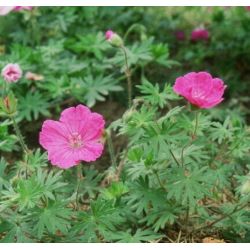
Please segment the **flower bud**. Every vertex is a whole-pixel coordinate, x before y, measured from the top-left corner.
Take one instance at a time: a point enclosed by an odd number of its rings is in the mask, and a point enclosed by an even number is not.
[[[10,92],[5,98],[1,99],[0,100],[0,110],[2,114],[3,112],[3,114],[8,116],[13,115],[16,113],[17,109],[17,100],[14,95],[13,92]]]
[[[1,74],[5,81],[9,83],[14,83],[18,81],[22,76],[22,71],[19,65],[17,64],[7,64],[2,70]]]
[[[109,31],[106,31],[105,35],[106,39],[112,46],[117,47],[122,47],[123,45],[123,41],[121,37],[117,34],[111,30],[107,30]]]
[[[191,36],[191,40],[195,42],[195,41],[204,40],[202,41],[207,41],[209,38],[209,34],[208,30],[205,30],[207,29],[200,27],[202,28],[197,28],[192,31]]]

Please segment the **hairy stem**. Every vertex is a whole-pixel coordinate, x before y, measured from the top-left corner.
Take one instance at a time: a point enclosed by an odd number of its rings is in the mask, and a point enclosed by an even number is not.
[[[128,62],[128,58],[126,48],[123,46],[121,46],[121,48],[124,54],[125,62],[125,74],[127,79],[128,91],[128,107],[130,108],[132,104],[132,87],[131,76],[131,72],[129,68]]]
[[[197,110],[195,113],[195,127],[193,132],[192,139],[195,139],[197,131],[199,120],[199,113]]]
[[[114,148],[111,135],[111,131],[109,129],[107,132],[107,140],[109,153],[112,165],[116,168],[117,168],[116,158],[115,157]]]
[[[80,165],[76,167],[76,176],[77,180],[76,193],[76,210],[79,210],[79,192],[82,176],[82,172],[81,165]]]
[[[11,121],[12,119],[14,129],[16,134],[18,138],[23,151],[24,151],[24,153],[28,154],[29,152],[28,148],[25,143],[22,135],[18,125],[16,122],[15,118],[12,115],[11,117]]]

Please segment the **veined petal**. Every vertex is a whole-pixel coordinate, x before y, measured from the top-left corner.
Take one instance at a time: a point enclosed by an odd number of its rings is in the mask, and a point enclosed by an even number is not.
[[[47,150],[51,148],[64,146],[68,145],[68,135],[69,133],[66,128],[61,122],[51,120],[47,120],[43,123],[42,130],[39,135],[39,141],[42,146]]]

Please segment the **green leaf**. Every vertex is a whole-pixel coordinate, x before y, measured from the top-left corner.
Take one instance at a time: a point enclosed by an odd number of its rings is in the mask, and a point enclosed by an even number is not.
[[[3,157],[1,157],[0,162],[0,191],[3,189],[3,185],[7,185],[8,183],[7,177],[5,173],[6,168],[8,164]]]
[[[29,91],[25,96],[19,96],[18,99],[19,100],[18,104],[19,110],[18,114],[18,118],[22,120],[25,119],[29,121],[36,120],[39,118],[39,115],[49,116],[50,114],[49,109],[48,111],[49,105],[49,104],[45,98],[37,91],[33,93]]]
[[[159,234],[158,234],[148,229],[145,230],[137,229],[135,233],[131,233],[131,231],[130,229],[125,232],[120,231],[114,232],[111,233],[107,236],[108,240],[117,242],[122,243],[134,243],[147,242],[151,242],[155,240],[159,239],[164,236]]]
[[[104,198],[109,200],[116,199],[120,198],[122,195],[126,194],[129,190],[127,186],[124,183],[120,182],[113,182],[108,188],[104,189],[102,193]]]
[[[72,215],[72,211],[68,208],[66,207],[66,203],[65,203],[61,201],[56,201],[54,202],[49,202],[47,206],[42,208],[37,208],[33,216],[36,218],[36,225],[34,229],[36,231],[38,239],[41,239],[43,235],[47,232],[50,234],[54,234],[58,231],[64,234],[66,234],[67,233],[70,226],[70,219]]]
[[[79,79],[73,78],[71,84],[73,89],[72,90],[73,94],[79,101],[84,102],[90,107],[93,107],[97,101],[105,101],[105,96],[106,96],[111,92],[121,91],[122,87],[118,85],[118,82],[111,76],[107,76],[105,77],[101,75],[94,76],[91,74],[83,78],[84,79],[78,78]]]
[[[169,172],[169,179],[167,183],[167,188],[168,192],[167,197],[169,199],[175,198],[174,199],[183,205],[188,206],[193,209],[198,205],[198,201],[202,199],[205,195],[209,195],[212,185],[209,181],[207,177],[207,166],[200,169],[196,168],[192,169],[185,170],[184,168],[180,168],[174,169]]]
[[[127,205],[133,209],[137,215],[140,215],[143,211],[148,212],[152,206],[155,207],[160,206],[161,203],[162,205],[162,201],[166,199],[166,198],[163,192],[160,191],[163,189],[158,188],[154,188],[149,186],[149,180],[147,176],[145,179],[141,177],[136,181],[132,183],[129,183],[129,189],[134,191],[130,192],[129,193],[126,197]]]
[[[142,85],[137,85],[136,87],[140,89],[141,93],[145,96],[143,96],[145,100],[146,100],[153,105],[160,106],[158,107],[163,108],[166,104],[168,96],[167,92],[164,90],[166,90],[164,87],[163,91],[160,91],[160,88],[158,84],[153,85],[145,78],[143,78]]]

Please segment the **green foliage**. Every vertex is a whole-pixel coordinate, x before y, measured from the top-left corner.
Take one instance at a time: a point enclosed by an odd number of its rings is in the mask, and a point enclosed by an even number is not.
[[[72,91],[74,96],[80,101],[85,103],[90,107],[94,106],[97,100],[98,101],[104,101],[106,96],[111,92],[116,91],[121,91],[122,89],[121,87],[116,85],[117,81],[112,78],[112,76],[107,76],[105,77],[101,75],[95,77],[95,79],[92,75],[88,75],[84,79],[78,78],[80,79],[72,79]]]
[[[3,121],[5,122],[1,122],[0,127],[0,150],[3,151],[11,152],[12,150],[16,150],[17,148],[16,144],[17,140],[17,137],[15,135],[11,134],[9,134],[8,130],[8,126],[12,123],[8,120]]]
[[[144,230],[138,229],[135,233],[131,233],[131,230],[129,230],[125,232],[120,232],[112,233],[112,234],[109,239],[109,240],[114,241],[120,243],[134,243],[149,242],[153,242],[161,237],[161,235],[159,234],[157,234],[150,230]]]
[[[25,97],[20,97],[18,98],[19,102],[19,119],[23,120],[24,119],[28,120],[29,121],[38,119],[39,115],[49,116],[50,114],[48,110],[49,104],[42,96],[42,95],[38,92],[31,93],[33,92],[28,92]]]
[[[215,7],[209,10],[205,7],[170,7],[158,8],[136,7],[38,7],[31,11],[13,12],[0,18],[0,69],[8,63],[19,63],[24,75],[17,83],[7,84],[7,90],[17,97],[17,122],[29,150],[22,150],[10,117],[3,116],[5,91],[3,79],[0,79],[1,118],[0,123],[0,242],[147,242],[184,241],[199,240],[206,236],[220,235],[230,242],[249,242],[250,163],[249,96],[249,30],[250,14],[242,7],[229,8]],[[114,147],[111,160],[106,145],[101,160],[89,163],[83,162],[76,168],[60,170],[47,159],[52,156],[39,147],[39,132],[44,119],[57,119],[62,110],[80,103],[92,108],[103,115],[110,133],[104,131],[102,140],[107,145],[107,136],[112,135]],[[197,109],[175,94],[172,87],[176,78],[190,71],[209,71],[214,76],[223,79],[227,87],[223,103],[212,109]],[[190,31],[203,24],[210,34],[208,42],[190,42]],[[106,39],[104,33],[110,26],[123,40],[124,48],[113,48]],[[127,79],[131,75],[133,104],[126,109],[127,95]],[[174,35],[177,30],[184,30],[186,40],[176,40]],[[28,72],[40,75],[39,79],[27,79]],[[124,50],[127,54],[128,70]]]
[[[48,232],[50,234],[56,234],[57,230],[64,234],[68,233],[68,229],[70,226],[70,218],[72,214],[71,210],[65,207],[66,203],[64,202],[54,201],[56,202],[49,202],[47,206],[42,208],[39,208],[35,211],[33,216],[37,219],[35,228],[34,229],[36,232],[38,239],[42,238],[44,232]]]
[[[143,79],[142,85],[138,85],[137,87],[139,88],[141,92],[144,96],[144,99],[148,101],[153,105],[160,106],[158,107],[162,108],[167,104],[167,100],[174,100],[179,98],[171,91],[171,86],[167,85],[165,85],[165,87],[161,92],[160,89],[159,84],[153,85],[146,79]]]

